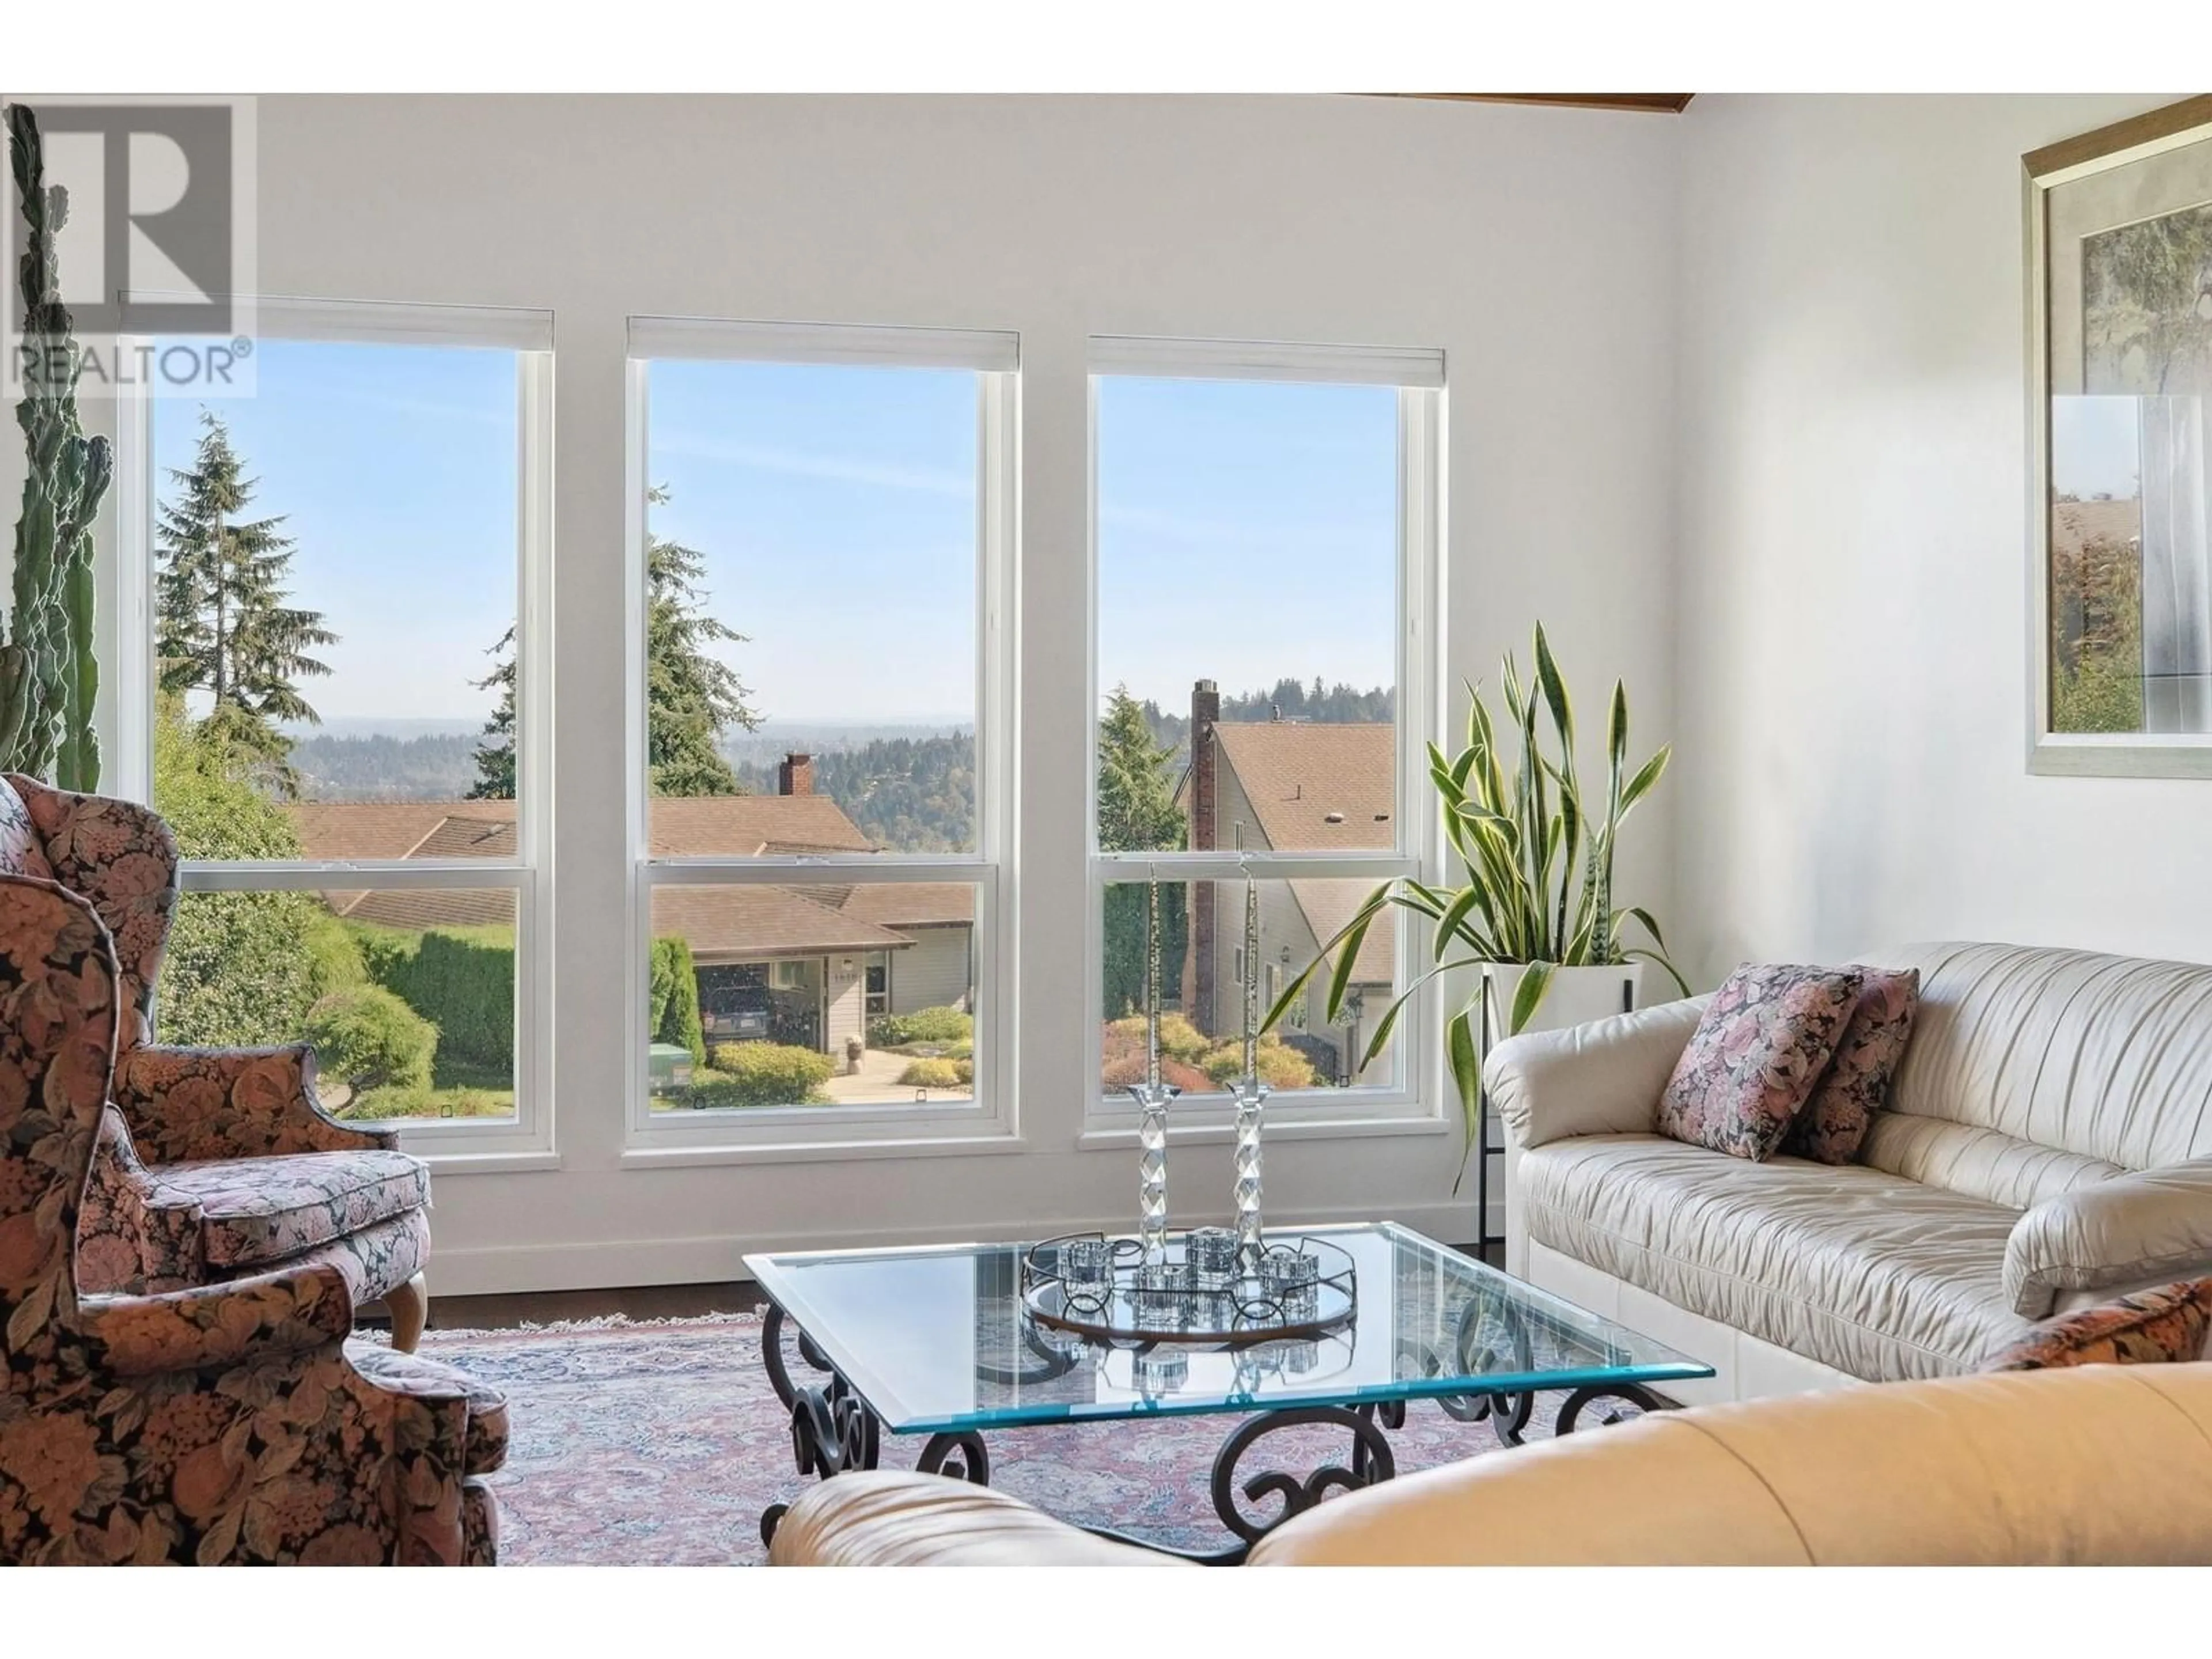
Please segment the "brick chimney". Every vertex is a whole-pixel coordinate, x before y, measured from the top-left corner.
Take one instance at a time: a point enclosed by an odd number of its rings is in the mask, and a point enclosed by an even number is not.
[[[1188,847],[1193,851],[1213,850],[1219,846],[1218,792],[1218,753],[1214,732],[1220,716],[1220,698],[1215,681],[1206,678],[1195,682],[1191,699]],[[1184,1000],[1187,1014],[1201,1030],[1213,1034],[1218,995],[1216,969],[1216,906],[1206,896],[1208,888],[1192,883],[1188,894],[1191,985]]]
[[[793,752],[787,754],[778,765],[778,794],[784,796],[804,796],[814,793],[812,757],[808,753]]]

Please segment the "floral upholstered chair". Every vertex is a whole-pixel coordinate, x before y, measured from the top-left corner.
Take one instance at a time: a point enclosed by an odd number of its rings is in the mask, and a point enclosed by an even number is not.
[[[178,895],[176,846],[165,823],[152,811],[126,801],[60,791],[15,774],[0,781],[0,872],[53,881],[88,901],[112,935],[119,963],[118,1051],[111,1103],[102,1115],[91,1184],[80,1218],[79,1273],[88,1291],[162,1292],[312,1263],[327,1263],[343,1277],[354,1306],[382,1298],[392,1313],[394,1346],[411,1352],[425,1322],[429,1192],[428,1168],[397,1151],[397,1135],[348,1127],[325,1114],[314,1094],[313,1050],[304,1044],[264,1048],[185,1048],[153,1043],[149,1013]]]
[[[82,1295],[75,1243],[118,1048],[118,1026],[134,1017],[128,987],[94,906],[50,881],[0,876],[0,1563],[491,1564],[496,1553],[496,1503],[481,1479],[504,1460],[507,1421],[501,1397],[433,1361],[348,1340],[353,1308],[347,1275],[330,1261],[310,1261],[220,1283],[154,1295]]]

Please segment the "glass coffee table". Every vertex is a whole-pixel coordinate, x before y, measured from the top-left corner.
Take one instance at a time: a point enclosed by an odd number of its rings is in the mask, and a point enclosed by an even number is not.
[[[1270,1242],[1308,1239],[1350,1258],[1354,1291],[1350,1313],[1313,1335],[1192,1342],[1080,1335],[1039,1316],[1030,1246],[1000,1244],[754,1255],[744,1258],[769,1303],[763,1331],[763,1362],[778,1397],[790,1411],[799,1473],[825,1478],[877,1466],[884,1433],[924,1437],[918,1469],[988,1484],[987,1432],[1007,1428],[1200,1413],[1241,1414],[1214,1461],[1211,1490],[1217,1515],[1238,1541],[1208,1560],[1235,1561],[1267,1529],[1334,1493],[1389,1480],[1396,1471],[1387,1430],[1402,1427],[1409,1405],[1428,1400],[1462,1422],[1486,1422],[1506,1444],[1520,1444],[1540,1391],[1565,1390],[1553,1432],[1668,1405],[1654,1386],[1712,1376],[1711,1367],[1399,1225],[1389,1222],[1269,1231]],[[1346,1461],[1298,1474],[1246,1466],[1273,1432],[1311,1425],[1336,1426],[1351,1437]],[[785,1505],[763,1514],[763,1538],[770,1538]]]

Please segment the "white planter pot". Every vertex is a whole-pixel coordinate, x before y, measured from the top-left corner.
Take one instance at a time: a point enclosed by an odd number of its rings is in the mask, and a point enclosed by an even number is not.
[[[1639,962],[1617,965],[1556,969],[1545,994],[1523,1030],[1531,1032],[1560,1030],[1627,1012],[1638,1006],[1644,963]],[[1491,1042],[1504,1040],[1515,997],[1528,970],[1524,963],[1484,963],[1479,970],[1481,988],[1488,1001],[1491,1020],[1486,1033]]]
[[[1618,965],[1556,969],[1545,994],[1522,1033],[1559,1030],[1632,1011],[1639,1004],[1644,965],[1641,962]],[[1486,1240],[1500,1236],[1501,1207],[1507,1271],[1520,1276],[1525,1270],[1525,1241],[1515,1212],[1516,1175],[1519,1152],[1492,1114],[1486,1114],[1491,1149],[1479,1156],[1480,1171],[1471,1170],[1467,1184],[1478,1195],[1480,1225]],[[1484,963],[1477,971],[1477,992],[1487,1005],[1487,1024],[1478,1019],[1475,1036],[1486,1047],[1506,1040],[1513,1003],[1528,969],[1524,963]]]

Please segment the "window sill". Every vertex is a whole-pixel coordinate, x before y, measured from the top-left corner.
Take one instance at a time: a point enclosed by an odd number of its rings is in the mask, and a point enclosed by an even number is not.
[[[1278,1121],[1266,1125],[1265,1139],[1269,1141],[1354,1139],[1406,1136],[1443,1136],[1454,1133],[1457,1126],[1436,1116],[1419,1116]],[[1138,1131],[1133,1124],[1128,1127],[1098,1127],[1085,1129],[1078,1138],[1078,1150],[1125,1152],[1138,1146]],[[1231,1144],[1236,1139],[1233,1122],[1224,1121],[1169,1127],[1170,1146]]]
[[[1000,1134],[919,1138],[722,1145],[632,1146],[620,1155],[619,1167],[624,1170],[651,1170],[763,1164],[805,1164],[878,1159],[984,1156],[1025,1152],[1029,1143],[1020,1136]]]
[[[558,1171],[563,1168],[562,1155],[552,1152],[442,1152],[420,1146],[410,1148],[403,1144],[402,1150],[428,1164],[434,1176],[444,1176],[481,1174],[502,1174]]]

